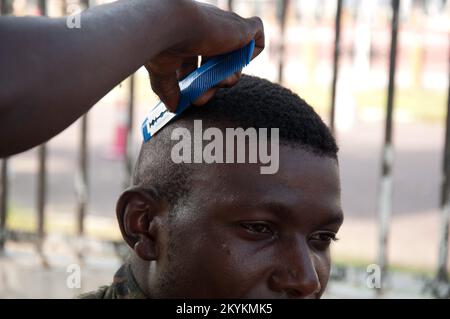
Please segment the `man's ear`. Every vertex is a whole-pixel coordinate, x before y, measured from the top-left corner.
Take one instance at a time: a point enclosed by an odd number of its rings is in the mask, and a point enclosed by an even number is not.
[[[148,261],[158,259],[158,234],[160,226],[157,218],[155,218],[161,211],[163,205],[161,200],[155,191],[138,187],[133,187],[123,192],[118,201],[116,207],[116,212],[121,232],[123,237],[126,242],[135,252],[140,258]]]

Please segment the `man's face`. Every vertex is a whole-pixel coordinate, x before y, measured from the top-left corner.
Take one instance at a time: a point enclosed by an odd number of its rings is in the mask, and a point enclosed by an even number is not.
[[[158,297],[204,298],[279,298],[320,297],[329,279],[330,265],[329,247],[343,220],[340,201],[340,186],[337,160],[326,157],[320,157],[299,148],[280,146],[280,167],[278,173],[271,175],[261,175],[257,164],[226,164],[208,165],[195,173],[192,185],[194,189],[186,204],[178,210],[168,226],[170,243],[157,262],[157,285],[152,289]]]

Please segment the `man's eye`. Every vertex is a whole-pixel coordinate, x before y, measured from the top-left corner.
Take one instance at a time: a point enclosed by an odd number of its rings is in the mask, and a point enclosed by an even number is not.
[[[267,223],[259,222],[257,223],[242,223],[241,226],[243,227],[249,232],[253,234],[272,234],[274,233],[271,227]]]
[[[332,241],[336,241],[339,239],[336,237],[336,233],[330,232],[321,232],[319,233],[314,234],[311,236],[311,240],[315,241],[319,244],[328,246]]]

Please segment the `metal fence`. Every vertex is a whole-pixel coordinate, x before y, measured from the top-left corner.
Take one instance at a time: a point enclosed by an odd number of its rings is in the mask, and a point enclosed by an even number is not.
[[[392,194],[393,156],[394,149],[393,136],[395,127],[394,114],[396,88],[395,84],[397,53],[397,42],[399,26],[399,14],[400,0],[391,0],[391,28],[387,94],[384,124],[384,142],[381,152],[382,164],[380,168],[378,210],[379,219],[378,250],[378,264],[385,273],[389,264],[387,257],[387,247],[389,240],[389,230],[392,207]],[[47,148],[45,144],[38,147],[38,167],[36,212],[37,218],[37,227],[35,233],[18,233],[7,228],[9,187],[8,172],[8,158],[1,159],[0,182],[0,252],[4,249],[4,245],[7,240],[30,240],[36,244],[36,252],[42,256],[45,265],[45,257],[42,251],[42,246],[45,236],[44,224],[46,216],[47,188]],[[448,92],[445,142],[442,149],[441,215],[439,247],[433,248],[439,251],[438,267],[435,272],[435,278],[430,286],[433,293],[436,297],[450,297],[448,272],[448,250],[450,207],[450,84]],[[80,141],[78,147],[77,181],[78,179],[76,216],[77,236],[83,236],[85,232],[85,217],[88,212],[86,208],[89,191],[88,179],[89,175],[88,166],[89,141],[87,136],[88,128],[88,113],[81,118]],[[343,0],[336,0],[334,47],[333,54],[333,73],[330,94],[331,98],[329,127],[335,133],[336,94],[341,52],[341,27]],[[126,173],[125,185],[129,181],[132,173],[133,161],[130,148],[133,125],[135,81],[132,75],[129,82],[128,116],[127,123],[127,148],[123,168]],[[286,18],[287,13],[294,0],[270,0],[276,1],[278,9],[277,20],[279,24],[280,35],[278,71],[278,82],[283,82]],[[1,15],[13,14],[13,0],[0,0]],[[38,0],[37,4],[41,15],[46,15],[47,11],[46,0]],[[80,4],[86,8],[94,4],[94,1],[80,0]],[[227,0],[228,9],[233,9],[235,1]]]

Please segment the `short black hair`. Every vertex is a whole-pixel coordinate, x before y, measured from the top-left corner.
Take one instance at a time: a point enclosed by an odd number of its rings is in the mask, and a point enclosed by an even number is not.
[[[279,143],[303,148],[319,156],[331,157],[337,159],[338,148],[336,142],[329,129],[312,107],[297,95],[288,89],[264,79],[252,76],[243,75],[240,81],[234,86],[230,88],[220,89],[208,103],[201,107],[192,107],[185,111],[181,116],[155,135],[149,142],[143,144],[137,161],[134,175],[133,184],[138,185],[152,189],[166,198],[172,209],[179,204],[181,199],[186,198],[191,188],[189,184],[189,177],[193,172],[193,166],[203,164],[175,164],[170,159],[170,151],[173,144],[170,137],[171,129],[182,126],[192,129],[193,120],[201,119],[205,126],[225,127],[258,128],[273,128],[279,128]]]

